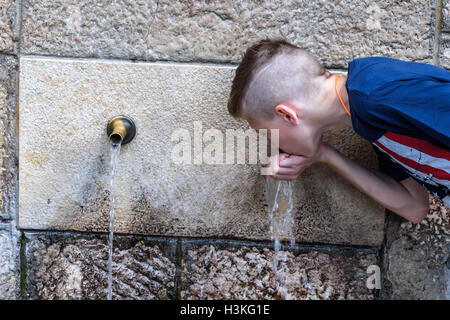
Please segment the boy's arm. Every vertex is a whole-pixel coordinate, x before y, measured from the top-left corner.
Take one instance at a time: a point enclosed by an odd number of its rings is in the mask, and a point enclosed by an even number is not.
[[[419,223],[427,214],[429,209],[428,198],[428,193],[421,185],[411,178],[398,182],[389,176],[363,167],[343,155],[331,146],[322,142],[317,154],[312,158],[284,154],[280,154],[280,158],[277,165],[273,165],[274,175],[271,176],[276,179],[289,180],[296,179],[305,168],[315,162],[322,162],[326,164],[354,186],[380,204],[395,213],[414,223]]]

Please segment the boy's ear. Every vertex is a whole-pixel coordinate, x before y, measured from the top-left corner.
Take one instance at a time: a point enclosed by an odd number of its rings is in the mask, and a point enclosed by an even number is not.
[[[275,107],[275,111],[277,115],[281,116],[283,120],[287,121],[293,124],[294,125],[298,125],[299,123],[299,118],[297,114],[296,109],[292,104],[286,103],[280,103]]]

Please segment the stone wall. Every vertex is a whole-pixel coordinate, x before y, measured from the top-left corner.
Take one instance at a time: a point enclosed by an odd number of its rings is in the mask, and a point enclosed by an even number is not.
[[[90,177],[105,178],[104,122],[117,113],[134,114],[138,122],[138,135],[133,143],[123,147],[119,161],[117,225],[114,255],[114,299],[121,299],[279,299],[282,295],[271,268],[274,252],[270,237],[264,181],[254,166],[192,166],[188,175],[163,164],[168,154],[167,137],[160,138],[161,132],[175,129],[177,122],[189,128],[194,120],[202,120],[204,128],[247,128],[245,123],[232,119],[226,113],[225,102],[233,72],[245,49],[256,40],[267,37],[282,37],[313,52],[328,70],[345,74],[348,61],[358,57],[381,55],[405,60],[431,63],[450,69],[450,4],[449,0],[377,1],[149,1],[56,1],[0,0],[0,293],[0,299],[104,299],[106,291],[106,235],[108,219],[101,201],[104,190],[97,189],[94,199],[83,198],[84,191],[93,189]],[[431,197],[432,207],[426,220],[416,227],[388,213],[385,219],[382,209],[327,168],[319,165],[309,168],[295,186],[295,246],[284,246],[293,279],[284,297],[296,299],[448,299],[449,214],[443,204]],[[370,146],[348,129],[327,134],[326,139],[348,156],[368,167],[376,169],[376,160]],[[366,289],[368,265],[380,265],[384,282],[381,291]],[[86,130],[86,141],[72,138],[86,118],[93,130]],[[169,103],[179,118],[171,118],[164,106]],[[213,201],[211,194],[219,194],[218,201]],[[76,144],[72,149],[67,147],[67,141]]]
[[[439,21],[441,25],[436,28],[441,31],[440,38],[441,40],[439,50],[439,62],[442,67],[449,69],[450,67],[450,1],[446,0],[442,0],[442,13],[440,21]]]
[[[18,297],[20,282],[19,262],[20,242],[20,233],[16,226],[17,222],[17,182],[18,164],[16,124],[16,109],[17,87],[16,83],[18,71],[18,48],[20,17],[19,19],[20,6],[18,2],[0,1],[0,165],[0,272],[0,299],[14,299]]]

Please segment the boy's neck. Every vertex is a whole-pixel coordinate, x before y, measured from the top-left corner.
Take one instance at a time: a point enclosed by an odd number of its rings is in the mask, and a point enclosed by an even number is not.
[[[327,74],[324,85],[325,87],[325,97],[323,107],[322,116],[324,121],[321,126],[321,133],[334,129],[341,128],[352,125],[351,119],[347,112],[344,108],[336,92],[336,87],[335,83],[337,75],[335,74]],[[349,100],[347,91],[345,84],[348,77],[340,75],[338,79],[337,89],[341,98],[348,110],[349,108]]]

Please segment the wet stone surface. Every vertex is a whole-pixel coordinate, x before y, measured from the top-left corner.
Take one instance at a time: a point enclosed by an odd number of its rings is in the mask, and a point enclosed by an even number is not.
[[[376,299],[376,293],[366,287],[367,276],[366,271],[368,266],[377,264],[377,257],[374,252],[366,251],[359,251],[321,252],[314,250],[299,251],[295,250],[286,252],[286,265],[289,270],[289,279],[283,287],[273,273],[273,261],[274,251],[267,247],[245,246],[240,247],[224,246],[219,244],[203,245],[192,242],[185,242],[183,246],[182,286],[181,299],[244,299],[252,300],[293,299],[297,300]]]
[[[33,234],[26,234],[27,242],[26,256],[27,260],[26,298],[33,299],[106,299],[107,291],[107,268],[108,252],[106,236],[56,235]],[[113,259],[113,299],[141,299],[145,300],[162,299],[173,299],[175,292],[175,240],[159,241],[153,239],[128,236],[115,236]]]

